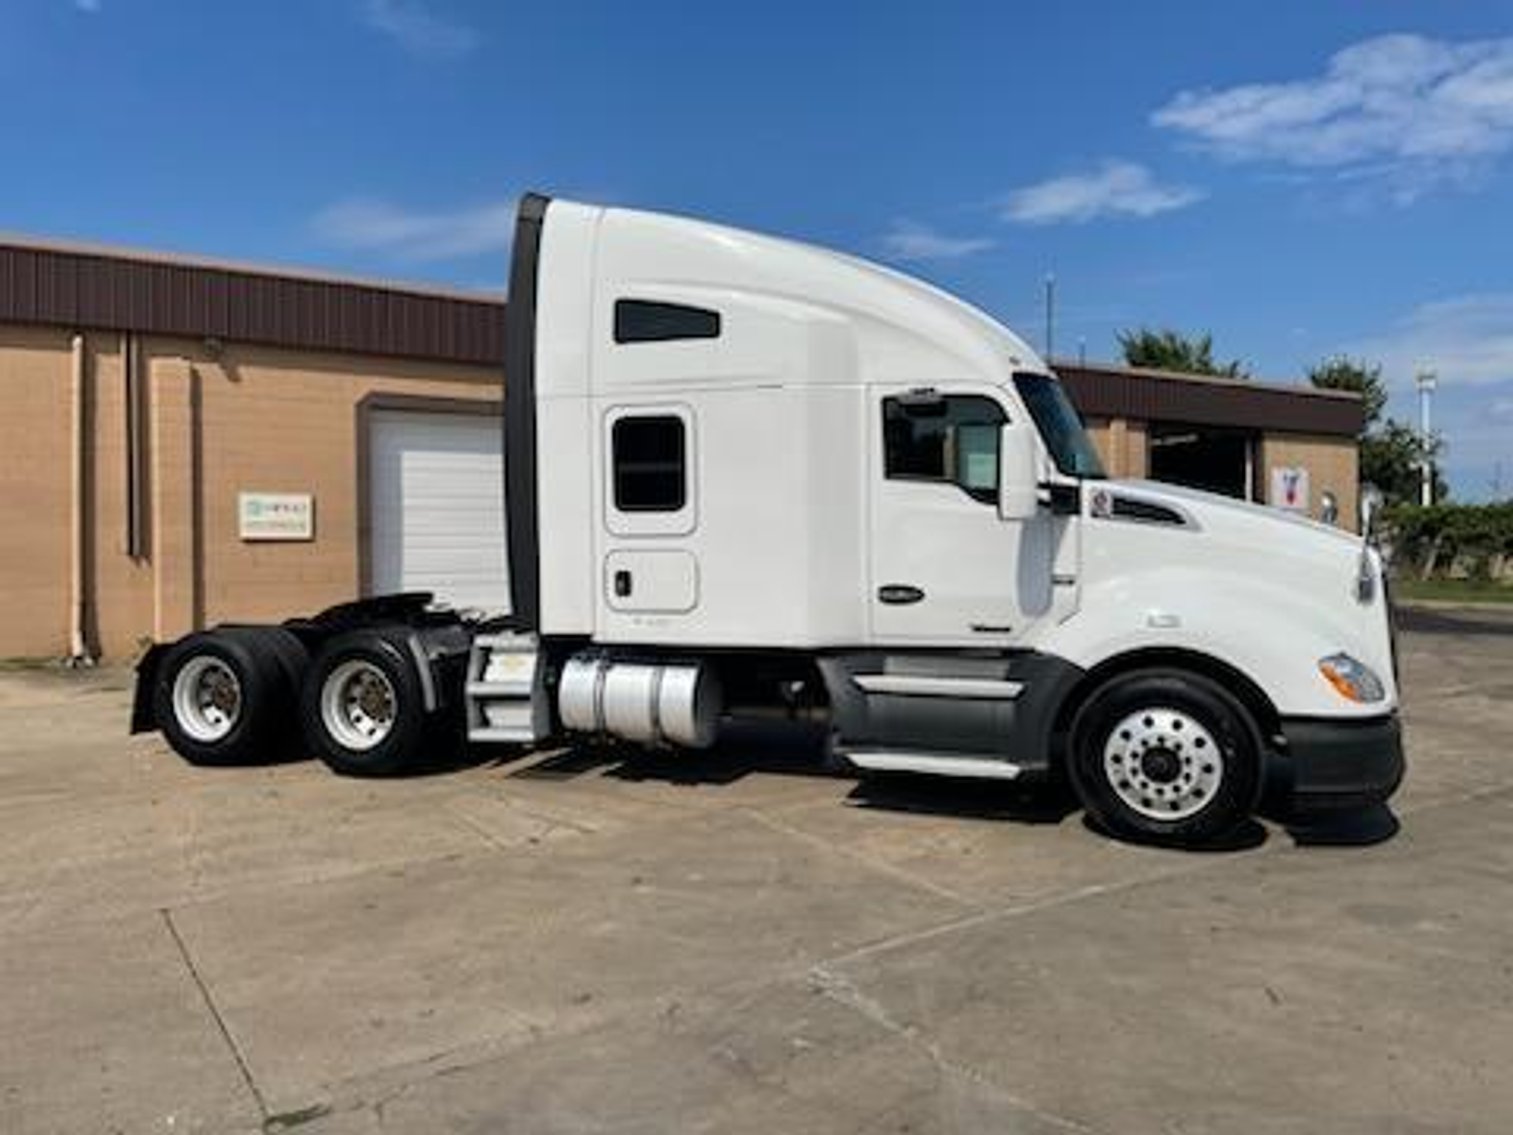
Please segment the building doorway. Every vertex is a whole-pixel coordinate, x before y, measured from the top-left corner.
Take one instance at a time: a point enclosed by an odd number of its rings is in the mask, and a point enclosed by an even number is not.
[[[502,432],[498,415],[485,412],[417,412],[383,409],[369,417],[369,594],[427,590],[454,606],[500,612],[509,610],[503,501]]]
[[[1149,471],[1152,480],[1188,486],[1245,500],[1258,500],[1255,481],[1257,435],[1250,431],[1178,424],[1152,424],[1149,428]]]

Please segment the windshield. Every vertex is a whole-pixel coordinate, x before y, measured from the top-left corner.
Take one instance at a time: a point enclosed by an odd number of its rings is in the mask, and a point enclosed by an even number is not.
[[[1059,381],[1049,375],[1025,373],[1015,375],[1016,388],[1060,472],[1076,477],[1101,479],[1107,477],[1097,452],[1083,426],[1081,420]]]

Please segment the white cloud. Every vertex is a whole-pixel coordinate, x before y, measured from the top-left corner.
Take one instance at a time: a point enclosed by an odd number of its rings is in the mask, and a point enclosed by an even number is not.
[[[101,9],[101,0],[73,0],[74,6],[78,11],[90,14],[98,13]]]
[[[314,231],[328,243],[354,249],[379,253],[400,261],[436,261],[503,252],[510,246],[516,210],[515,201],[488,202],[447,211],[410,211],[378,200],[354,199],[334,204],[315,216]]]
[[[882,239],[882,244],[888,256],[898,260],[915,261],[956,259],[991,249],[995,243],[992,239],[981,237],[953,237],[942,234],[927,226],[904,219],[894,221]]]
[[[372,29],[386,35],[412,54],[429,59],[449,59],[466,55],[478,45],[479,36],[473,28],[439,15],[428,7],[422,0],[362,0],[360,10],[363,21]]]
[[[1106,216],[1129,216],[1145,218],[1191,205],[1205,196],[1202,191],[1191,187],[1160,184],[1147,168],[1133,162],[1109,159],[1092,172],[1057,177],[1012,191],[1003,202],[1002,219],[1027,224],[1050,224],[1062,222],[1084,222]]]
[[[1400,33],[1361,41],[1332,55],[1322,75],[1288,81],[1183,91],[1151,115],[1152,124],[1178,133],[1224,157],[1312,169],[1343,169],[1348,176],[1388,177],[1398,183],[1398,198],[1408,200],[1433,183],[1467,178],[1513,147],[1513,37],[1456,43]]]
[[[1349,346],[1348,352],[1381,363],[1390,385],[1406,389],[1410,387],[1415,370],[1426,365],[1436,371],[1443,385],[1492,384],[1513,381],[1513,293],[1477,293],[1421,304],[1384,333]]]

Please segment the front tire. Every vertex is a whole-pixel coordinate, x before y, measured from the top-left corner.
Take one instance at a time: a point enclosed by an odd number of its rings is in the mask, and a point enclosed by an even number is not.
[[[306,677],[301,702],[301,716],[307,736],[325,763],[338,774],[352,776],[383,776],[395,774],[416,763],[432,733],[418,673],[401,636],[377,631],[356,631],[332,639],[314,660]]]
[[[1248,820],[1258,803],[1262,785],[1262,749],[1255,724],[1243,704],[1208,677],[1180,670],[1151,668],[1116,677],[1094,691],[1072,721],[1068,767],[1072,783],[1091,821],[1112,835],[1136,841],[1193,847],[1210,844]]]

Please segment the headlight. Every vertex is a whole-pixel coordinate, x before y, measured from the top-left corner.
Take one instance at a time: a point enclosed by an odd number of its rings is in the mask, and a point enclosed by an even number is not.
[[[1320,660],[1318,666],[1321,673],[1339,694],[1348,700],[1359,703],[1369,703],[1384,700],[1385,690],[1379,677],[1365,664],[1345,653],[1337,653]]]

